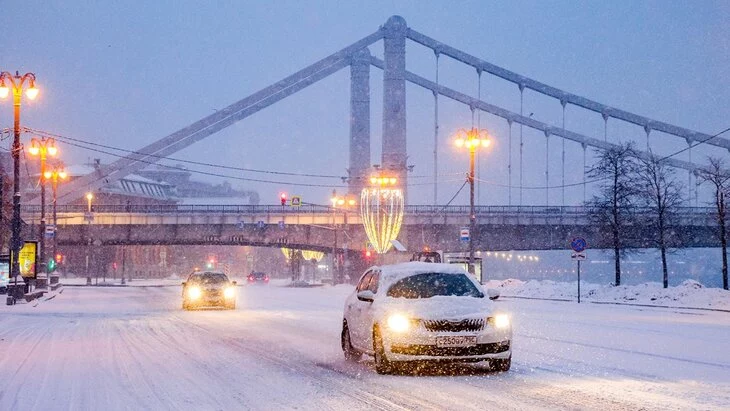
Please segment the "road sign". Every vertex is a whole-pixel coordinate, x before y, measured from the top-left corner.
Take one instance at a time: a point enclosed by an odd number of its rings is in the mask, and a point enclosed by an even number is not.
[[[283,230],[285,228],[285,224],[283,220],[282,220],[278,222],[279,229]]]
[[[584,251],[587,247],[587,243],[585,239],[578,237],[574,238],[571,242],[571,247],[576,253],[580,253]]]
[[[237,227],[239,230],[243,230],[245,227],[245,222],[243,221],[238,221],[237,223]]]
[[[302,201],[301,196],[292,196],[290,202],[290,206],[293,207],[300,207],[302,203]]]
[[[55,226],[51,225],[47,225],[45,228],[44,235],[45,233],[45,238],[53,238],[55,235]]]
[[[583,253],[572,253],[571,255],[571,259],[576,260],[584,260],[586,259],[586,255]]]
[[[259,220],[257,223],[257,227],[260,229],[263,229],[265,226],[265,222],[263,220]]]
[[[464,227],[460,229],[460,233],[459,238],[460,236],[460,241],[464,242],[468,242],[470,239],[470,231],[468,227]]]

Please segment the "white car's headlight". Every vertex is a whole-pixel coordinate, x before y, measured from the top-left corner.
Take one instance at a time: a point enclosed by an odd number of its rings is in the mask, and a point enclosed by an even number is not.
[[[403,315],[399,314],[392,314],[387,318],[387,322],[388,328],[392,331],[399,333],[403,333],[407,331],[411,328],[411,320],[407,317]]]
[[[234,287],[227,287],[224,291],[224,297],[227,299],[231,299],[235,297],[235,295],[236,291]]]
[[[506,314],[497,314],[489,319],[491,320],[491,321],[494,327],[498,329],[505,329],[510,327],[510,319],[508,315]]]
[[[200,288],[196,286],[193,286],[187,289],[187,295],[190,299],[195,300],[201,297],[202,293]]]

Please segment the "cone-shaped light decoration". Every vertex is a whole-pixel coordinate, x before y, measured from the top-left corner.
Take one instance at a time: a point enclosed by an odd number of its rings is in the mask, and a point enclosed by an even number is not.
[[[392,245],[390,240],[395,240],[399,234],[403,218],[404,206],[404,199],[402,190],[396,186],[397,180],[391,177],[372,178],[373,186],[364,188],[361,193],[361,201],[360,205],[361,217],[367,236],[375,251],[380,254],[386,253]]]

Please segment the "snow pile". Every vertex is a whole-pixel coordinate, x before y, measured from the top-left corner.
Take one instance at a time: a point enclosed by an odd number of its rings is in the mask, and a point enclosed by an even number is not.
[[[730,292],[719,288],[708,288],[694,280],[686,280],[679,285],[664,289],[660,283],[653,282],[631,285],[616,286],[581,282],[581,299],[593,302],[608,302],[642,304],[664,306],[723,309],[730,310]],[[513,279],[505,280],[491,280],[485,284],[485,288],[495,288],[500,290],[502,296],[509,297],[517,297],[573,300],[577,298],[577,282],[559,282],[548,280],[536,280],[524,281]]]

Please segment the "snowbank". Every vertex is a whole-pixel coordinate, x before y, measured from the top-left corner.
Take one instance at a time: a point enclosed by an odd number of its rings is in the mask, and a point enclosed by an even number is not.
[[[644,283],[636,285],[628,285],[616,286],[581,282],[581,299],[593,302],[608,302],[642,304],[662,306],[723,309],[730,310],[730,292],[719,288],[708,288],[693,280],[686,280],[680,285],[664,289],[660,283]],[[577,296],[577,282],[557,282],[549,280],[536,280],[524,281],[513,279],[505,280],[491,280],[484,287],[500,289],[502,297],[518,297],[574,300]]]

